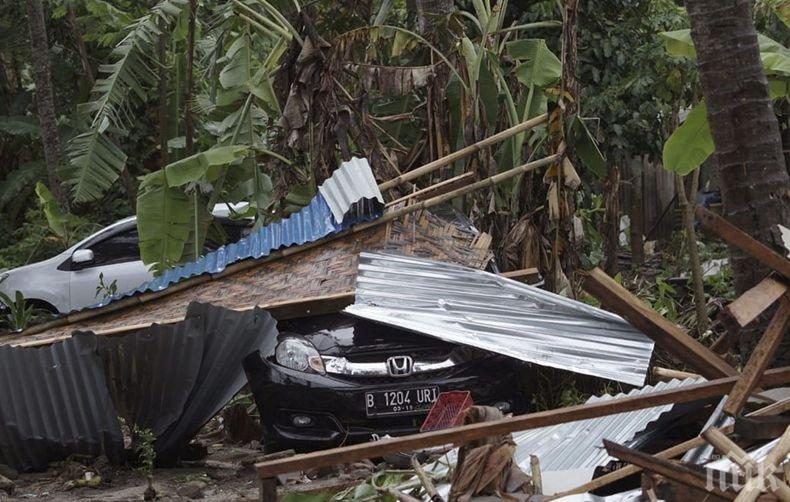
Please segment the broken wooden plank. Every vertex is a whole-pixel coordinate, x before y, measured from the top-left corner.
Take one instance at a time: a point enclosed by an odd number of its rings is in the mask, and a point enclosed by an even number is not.
[[[531,283],[537,282],[540,278],[540,274],[538,268],[526,268],[522,269],[513,271],[502,272],[498,274],[509,279],[519,281]]]
[[[738,248],[786,278],[790,280],[790,260],[777,253],[770,248],[736,227],[718,215],[701,206],[697,206],[695,213],[703,227],[715,233],[728,243]]]
[[[745,474],[758,473],[758,464],[750,455],[731,440],[719,429],[713,427],[703,431],[702,435],[715,449],[738,465]],[[768,485],[771,491],[779,496],[781,500],[790,500],[790,487],[784,481],[773,475],[769,475]]]
[[[732,416],[737,415],[743,407],[756,386],[760,376],[770,364],[780,343],[790,324],[790,300],[783,298],[779,308],[754,350],[748,362],[744,368],[741,377],[730,392],[722,411]]]
[[[669,404],[676,404],[720,396],[728,392],[737,381],[737,377],[728,377],[643,395],[629,396],[523,415],[496,421],[472,424],[454,428],[411,435],[303,454],[277,461],[255,464],[260,477],[267,478],[283,473],[346,463],[399,452],[405,452],[450,444],[465,444],[474,440],[573,421],[599,417]],[[766,371],[760,381],[760,385],[767,387],[790,383],[790,366]]]
[[[689,466],[677,463],[628,448],[608,440],[604,439],[603,442],[608,454],[620,460],[639,466],[646,471],[656,473],[690,487],[703,490],[707,490],[717,496],[732,500],[736,499],[736,494],[730,491],[722,490],[716,486],[708,486],[708,477],[705,473],[704,468],[694,469]]]
[[[745,292],[723,309],[723,314],[732,319],[741,328],[746,326],[758,317],[774,303],[782,297],[789,290],[787,284],[770,275],[753,287]]]
[[[740,492],[736,500],[739,502],[754,502],[760,495],[764,482],[764,478],[771,475],[778,470],[780,466],[790,451],[790,428],[789,426],[776,445],[766,456],[760,464],[755,476],[748,480],[746,484]]]
[[[583,273],[583,289],[600,300],[603,306],[617,313],[653,340],[657,344],[694,368],[707,378],[715,378],[738,375],[738,372],[710,350],[659,314],[618,283],[599,268]]]

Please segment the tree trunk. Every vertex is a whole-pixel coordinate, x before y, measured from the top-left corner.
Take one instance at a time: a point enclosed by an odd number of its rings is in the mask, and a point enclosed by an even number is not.
[[[68,202],[57,174],[57,170],[60,165],[60,144],[57,126],[54,100],[49,63],[49,50],[46,31],[42,0],[26,0],[31,46],[31,58],[35,80],[37,109],[51,192],[64,210],[68,210]]]
[[[686,5],[691,19],[692,35],[697,52],[700,77],[718,162],[725,216],[731,223],[765,243],[773,243],[771,230],[774,224],[790,224],[789,183],[777,120],[768,94],[767,81],[762,68],[749,0],[687,0]],[[767,268],[734,248],[730,248],[731,261],[736,289],[739,294],[755,284],[767,274]]]
[[[193,119],[190,107],[191,96],[193,85],[194,59],[195,31],[196,16],[197,4],[197,0],[190,0],[189,21],[187,43],[186,66],[186,76],[184,104],[185,143],[186,155],[189,156],[194,153],[194,134]]]
[[[697,238],[693,223],[693,217],[694,206],[689,203],[689,199],[694,197],[698,189],[700,169],[696,168],[692,176],[690,191],[691,196],[687,196],[683,179],[680,175],[676,175],[676,188],[682,213],[685,238],[689,256],[694,296],[697,326],[697,332],[701,335],[707,331],[709,320],[707,314],[704,290],[703,274],[698,251]]]
[[[642,161],[634,159],[632,165],[631,199],[630,228],[630,243],[632,259],[632,267],[640,267],[644,261],[644,243],[643,239],[644,229],[643,194],[643,171],[644,167]]]
[[[436,40],[436,30],[455,9],[454,0],[416,0],[416,4],[418,16],[419,30],[422,36]]]
[[[90,62],[86,46],[82,37],[76,17],[75,8],[73,3],[69,2],[67,6],[67,17],[80,57],[80,59],[88,89],[92,89],[94,84],[93,71]]]
[[[611,166],[604,184],[604,205],[605,209],[602,226],[603,245],[605,261],[604,268],[607,273],[611,276],[615,276],[618,272],[618,257],[620,225],[620,208],[619,199],[620,175],[618,167]]]

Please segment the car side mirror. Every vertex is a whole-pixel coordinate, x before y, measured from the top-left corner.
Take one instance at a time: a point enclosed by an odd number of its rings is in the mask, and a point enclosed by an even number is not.
[[[72,262],[74,265],[81,266],[89,263],[94,260],[94,254],[92,250],[88,249],[82,249],[75,251],[72,255]]]

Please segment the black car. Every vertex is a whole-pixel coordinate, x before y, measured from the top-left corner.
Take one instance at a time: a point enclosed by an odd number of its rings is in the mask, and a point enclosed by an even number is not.
[[[300,452],[368,441],[376,435],[402,435],[417,432],[440,391],[470,390],[474,403],[495,406],[505,412],[524,413],[527,404],[519,390],[519,372],[521,364],[513,359],[446,342],[342,314],[333,314],[278,323],[280,333],[274,353],[262,355],[257,351],[245,359],[244,366],[264,427],[264,446],[269,451],[292,448]]]

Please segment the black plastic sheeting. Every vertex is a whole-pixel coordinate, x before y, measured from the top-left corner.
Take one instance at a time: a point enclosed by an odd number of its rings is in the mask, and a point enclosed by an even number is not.
[[[0,461],[19,470],[42,470],[52,461],[64,459],[75,453],[91,456],[106,455],[114,464],[123,461],[123,438],[118,417],[122,417],[127,425],[151,430],[156,437],[155,448],[161,459],[174,459],[205,423],[218,413],[247,382],[242,363],[247,355],[256,351],[270,353],[277,341],[276,321],[263,309],[239,311],[194,302],[189,305],[184,321],[167,325],[158,325],[124,334],[99,337],[90,332],[76,333],[69,339],[44,348],[22,348],[0,347]]]
[[[113,462],[120,462],[123,454],[123,438],[115,409],[109,393],[101,361],[96,351],[96,336],[82,334],[43,348],[28,348],[0,347],[0,462],[21,471],[44,470],[49,462],[63,459],[73,454],[96,456],[104,454]]]

